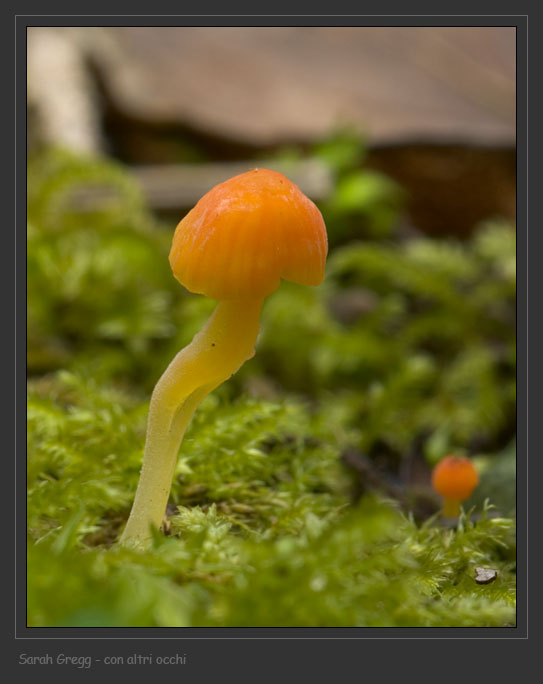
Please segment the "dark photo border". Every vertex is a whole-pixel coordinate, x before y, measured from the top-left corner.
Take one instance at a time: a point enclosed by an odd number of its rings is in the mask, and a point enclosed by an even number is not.
[[[13,354],[5,353],[6,407],[3,416],[14,416],[5,433],[15,439],[3,454],[9,470],[3,479],[4,493],[2,499],[4,527],[13,537],[5,547],[4,622],[3,645],[8,647],[16,668],[20,654],[93,653],[98,660],[109,654],[152,653],[156,655],[186,654],[187,663],[179,672],[185,679],[192,670],[194,681],[204,673],[214,673],[224,681],[227,673],[237,682],[241,673],[265,669],[268,676],[286,676],[285,659],[291,658],[304,664],[304,680],[317,671],[321,676],[363,676],[369,673],[364,664],[375,661],[379,652],[380,681],[392,681],[391,667],[399,669],[396,676],[408,679],[406,669],[421,682],[425,671],[432,680],[438,673],[420,660],[426,652],[444,652],[430,644],[411,644],[411,640],[464,640],[464,648],[486,659],[485,678],[491,679],[495,664],[501,662],[499,681],[504,681],[509,667],[501,647],[492,651],[481,640],[529,640],[539,629],[528,630],[528,416],[529,405],[534,418],[535,406],[528,401],[528,292],[530,283],[536,301],[541,267],[528,272],[528,256],[538,255],[541,224],[533,219],[530,233],[528,219],[528,14],[508,14],[501,15],[433,14],[336,14],[276,15],[210,14],[199,16],[188,14],[109,14],[99,15],[97,2],[90,13],[73,14],[73,9],[55,10],[39,15],[22,8],[5,18],[4,64],[6,68],[4,112],[6,187],[11,186],[14,194],[5,193],[6,205],[12,213],[4,225],[6,263],[2,271],[8,313],[13,306],[14,337],[9,328],[3,340]],[[517,42],[517,377],[517,538],[518,602],[516,627],[492,628],[54,628],[26,628],[25,462],[26,408],[26,246],[26,27],[47,25],[56,26],[386,26],[516,26]],[[446,667],[446,673],[463,672],[463,681],[475,681],[459,658],[453,657]],[[532,447],[530,484],[537,481],[542,456]],[[15,676],[41,677],[42,670],[18,668]],[[403,641],[401,659],[384,655],[394,642],[394,652]],[[540,50],[541,37],[533,37],[531,50]],[[539,594],[537,573],[532,575],[532,589]],[[537,510],[532,510],[532,528],[537,529]],[[115,676],[130,676],[130,671],[123,667]],[[14,92],[14,111],[10,111],[10,92]],[[524,666],[518,661],[516,675],[520,675]],[[541,111],[535,121],[534,129],[540,126]],[[532,370],[532,390],[538,375]],[[373,644],[355,644],[368,638]],[[10,383],[15,368],[13,391]],[[99,662],[95,671],[104,672]]]

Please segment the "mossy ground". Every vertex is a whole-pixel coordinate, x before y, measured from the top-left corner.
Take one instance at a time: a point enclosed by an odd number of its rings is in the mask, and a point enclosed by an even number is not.
[[[229,382],[205,400],[192,422],[181,449],[165,523],[147,554],[118,548],[115,543],[131,506],[141,464],[148,399],[154,383],[175,352],[189,341],[212,310],[215,302],[184,292],[170,274],[167,256],[173,226],[156,223],[126,172],[113,164],[51,151],[32,160],[29,169],[28,296],[28,625],[39,626],[502,626],[515,624],[515,445],[515,238],[513,228],[496,220],[478,228],[469,242],[423,238],[400,239],[394,229],[401,211],[401,191],[389,181],[362,168],[363,147],[341,136],[312,150],[333,166],[337,175],[336,192],[323,207],[331,244],[325,284],[315,289],[285,284],[265,302],[256,356]],[[437,514],[439,503],[428,486],[431,466],[451,451],[472,455],[481,473],[481,484],[457,526],[444,525]],[[73,199],[81,183],[106,185],[112,192],[100,207],[82,213]],[[497,580],[485,586],[475,583],[475,567],[497,569]]]

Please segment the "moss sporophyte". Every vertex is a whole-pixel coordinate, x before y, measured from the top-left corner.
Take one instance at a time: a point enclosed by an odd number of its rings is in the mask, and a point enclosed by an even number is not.
[[[245,361],[253,357],[263,300],[278,288],[281,279],[314,286],[322,283],[328,246],[325,224],[317,207],[290,181],[280,173],[264,169],[257,169],[234,177],[210,190],[176,227],[169,259],[175,278],[190,291],[218,300],[218,305],[203,329],[194,337],[191,343],[177,354],[155,386],[150,403],[142,469],[131,513],[120,541],[123,545],[146,546],[151,539],[153,526],[158,528],[162,522],[170,491],[179,448],[187,426],[197,407],[206,396],[235,373]]]

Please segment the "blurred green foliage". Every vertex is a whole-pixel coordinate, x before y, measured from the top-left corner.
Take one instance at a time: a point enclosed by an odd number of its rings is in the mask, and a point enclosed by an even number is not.
[[[502,451],[497,454],[489,454],[478,456],[476,460],[476,464],[481,474],[481,483],[472,496],[471,501],[474,505],[482,505],[487,498],[507,516],[515,518],[516,512],[516,444],[514,440]]]
[[[265,303],[256,356],[204,402],[192,421],[182,446],[170,501],[179,509],[168,518],[168,537],[157,533],[153,550],[141,556],[112,546],[128,514],[141,466],[148,398],[154,384],[175,353],[192,339],[216,303],[186,292],[172,277],[167,259],[173,226],[163,225],[147,211],[141,193],[124,169],[107,160],[83,159],[62,151],[49,151],[30,160],[28,174],[28,601],[30,625],[251,625],[496,626],[514,623],[514,540],[512,519],[515,504],[515,232],[498,220],[480,226],[468,242],[394,238],[394,228],[400,216],[402,193],[390,180],[364,168],[364,142],[344,132],[309,151],[329,163],[337,177],[334,192],[321,207],[327,223],[330,251],[325,282],[316,289],[284,283]],[[341,463],[347,447],[362,453],[415,501],[421,490],[438,510],[428,486],[430,467],[453,450],[474,455],[482,482],[469,504],[477,508],[456,530],[443,529],[434,518],[421,525],[388,501],[372,495],[353,501],[361,478]],[[498,569],[498,580],[479,587],[472,577],[476,565]],[[406,464],[418,463],[419,479],[405,479]]]
[[[72,540],[53,546],[47,541],[29,546],[28,560],[31,571],[28,588],[29,624],[36,626],[394,626],[513,626],[515,621],[514,544],[511,519],[483,518],[475,526],[468,521],[456,531],[430,526],[417,527],[384,501],[367,498],[339,520],[319,520],[308,512],[295,536],[286,534],[277,539],[255,534],[235,535],[228,519],[213,506],[205,512],[198,507],[182,508],[171,525],[182,537],[156,537],[154,547],[143,555],[118,548],[105,551],[96,547],[79,553]],[[474,579],[475,567],[490,567],[498,570],[498,578],[490,585],[478,585]]]
[[[336,133],[328,139],[315,145],[312,150],[314,156],[326,162],[334,173],[335,183],[331,196],[324,201],[320,207],[327,225],[333,225],[334,229],[328,233],[331,247],[350,239],[362,237],[374,239],[388,237],[392,235],[396,226],[404,197],[402,189],[390,178],[365,166],[368,151],[365,142],[361,136],[347,128]]]

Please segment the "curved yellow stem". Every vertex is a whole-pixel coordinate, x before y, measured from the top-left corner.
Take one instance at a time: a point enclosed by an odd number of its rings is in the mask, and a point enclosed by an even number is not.
[[[151,398],[147,424],[147,432],[141,473],[132,509],[125,529],[120,540],[122,545],[139,546],[147,544],[151,538],[151,526],[160,527],[165,511],[171,487],[180,445],[189,422],[197,407],[207,395],[235,373],[243,363],[254,355],[254,347],[259,329],[259,321],[262,299],[245,299],[220,302],[204,327],[193,339],[191,343],[176,355],[156,385]]]

